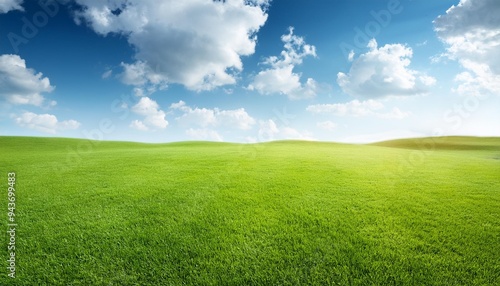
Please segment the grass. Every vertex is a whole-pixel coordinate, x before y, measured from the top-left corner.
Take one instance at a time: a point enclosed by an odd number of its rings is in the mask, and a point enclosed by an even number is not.
[[[393,141],[370,145],[356,145],[314,142],[284,141],[250,145],[198,142],[186,142],[166,144],[146,144],[119,142],[102,142],[56,138],[0,137],[0,183],[7,190],[7,173],[14,170],[17,174],[16,239],[17,274],[15,280],[7,278],[7,269],[0,277],[0,285],[500,285],[500,140],[496,138],[443,137]],[[7,196],[5,191],[0,203],[0,213],[7,213]],[[5,233],[0,238],[0,245],[7,245],[8,237]],[[7,229],[7,215],[1,221],[3,229]],[[0,252],[6,261],[9,255],[5,248]]]

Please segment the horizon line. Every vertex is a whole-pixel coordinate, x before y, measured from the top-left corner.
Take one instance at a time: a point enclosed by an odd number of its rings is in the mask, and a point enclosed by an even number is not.
[[[204,140],[187,140],[177,141],[155,142],[138,141],[128,140],[110,140],[90,138],[76,137],[43,136],[29,135],[0,135],[0,138],[26,138],[49,139],[64,139],[88,141],[101,142],[116,142],[144,144],[165,144],[188,143],[214,143],[237,144],[249,145],[279,142],[300,142],[323,143],[343,144],[358,145],[367,145],[380,143],[401,140],[418,140],[444,138],[454,138],[458,137],[467,138],[500,139],[500,136],[488,136],[466,135],[451,135],[433,136],[411,137],[402,137],[383,140],[366,142],[362,143],[358,142],[334,141],[330,141],[307,139],[280,139],[263,141],[251,142],[222,141]]]

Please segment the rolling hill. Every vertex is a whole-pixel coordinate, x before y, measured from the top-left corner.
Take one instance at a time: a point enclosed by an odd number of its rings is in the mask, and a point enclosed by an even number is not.
[[[8,214],[8,173],[16,172],[16,279],[7,278],[8,269],[0,278],[1,285],[500,285],[500,175],[500,138],[447,137],[397,140],[365,145],[357,145],[317,142],[285,141],[254,144],[239,144],[204,142],[183,142],[163,144],[148,144],[128,142],[106,142],[59,138],[0,137],[0,179],[5,190],[0,203],[0,212]],[[8,245],[9,235],[5,232],[0,238],[0,245]],[[3,215],[2,228],[8,229],[8,215]],[[5,262],[10,254],[5,246],[1,252]]]

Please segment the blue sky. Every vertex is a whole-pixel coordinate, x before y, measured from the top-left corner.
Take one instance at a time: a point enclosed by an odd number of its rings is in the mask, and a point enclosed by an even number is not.
[[[165,142],[188,140],[206,140],[236,142],[259,142],[284,139],[299,139],[346,142],[367,142],[406,137],[451,135],[500,136],[500,3],[496,0],[458,0],[426,1],[404,0],[281,0],[223,1],[201,0],[126,0],[44,0],[40,1],[0,0],[0,135],[76,137],[90,139]]]

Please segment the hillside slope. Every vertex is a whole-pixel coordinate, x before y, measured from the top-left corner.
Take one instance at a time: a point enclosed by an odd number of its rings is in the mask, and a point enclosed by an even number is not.
[[[57,138],[0,137],[0,179],[5,190],[0,202],[0,213],[8,214],[7,177],[9,172],[16,172],[16,257],[17,277],[14,281],[0,274],[0,285],[500,285],[498,257],[500,250],[500,162],[494,139],[479,140],[475,138],[452,139],[455,145],[468,145],[467,150],[452,148],[417,149],[400,148],[414,143],[401,141],[392,148],[374,145],[359,145],[298,141],[285,141],[254,144],[238,144],[203,142],[183,142],[164,144],[149,144],[125,142],[104,142]],[[5,231],[0,238],[0,245],[6,245],[10,239]],[[10,254],[3,246],[0,254],[6,261]],[[6,214],[0,224],[6,230],[8,221]]]
[[[452,136],[448,137],[439,137],[417,138],[393,140],[375,143],[370,145],[398,148],[414,149],[441,150],[485,150],[500,151],[500,137],[467,137]]]

